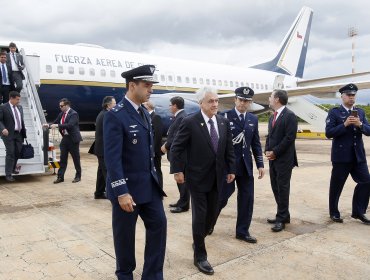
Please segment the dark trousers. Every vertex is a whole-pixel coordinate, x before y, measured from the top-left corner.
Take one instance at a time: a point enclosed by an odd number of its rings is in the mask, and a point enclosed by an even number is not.
[[[0,88],[0,97],[2,101],[1,103],[4,104],[8,102],[9,101],[9,97],[10,87],[11,89],[10,85],[1,85]]]
[[[269,162],[270,170],[270,180],[272,189],[277,205],[276,222],[284,222],[290,219],[289,206],[290,183],[292,171],[292,167],[277,165],[272,161]]]
[[[68,153],[70,153],[72,157],[74,164],[75,169],[76,171],[75,178],[81,178],[81,166],[80,161],[79,142],[75,143],[74,143],[69,135],[64,135],[60,144],[60,167],[58,171],[58,177],[64,179],[64,174],[66,170],[68,161]]]
[[[190,193],[188,188],[187,188],[185,183],[179,184],[178,182],[177,185],[179,192],[180,196],[178,201],[176,203],[177,207],[179,207],[187,210],[188,208],[189,210],[190,198]]]
[[[20,152],[22,147],[23,139],[22,135],[18,132],[14,132],[14,136],[10,139],[8,137],[2,136],[2,137],[6,151],[5,166],[5,172],[6,176],[10,176],[12,174],[13,170],[15,170],[17,162],[18,161]]]
[[[107,172],[103,156],[97,156],[98,160],[97,178],[96,181],[96,190],[94,194],[96,196],[100,196],[104,194],[106,190],[106,176]]]
[[[354,190],[352,204],[352,215],[361,215],[365,214],[369,203],[370,187],[370,177],[368,167],[366,162],[358,163],[354,162],[352,163],[332,163],[333,166],[332,171],[330,183],[329,198],[329,212],[331,216],[340,216],[340,213],[338,209],[338,204],[342,190],[347,179],[350,173],[352,177],[357,184]]]
[[[154,165],[156,169],[158,177],[159,183],[161,188],[163,189],[163,176],[161,168],[161,156],[155,156],[154,159]]]
[[[210,230],[214,225],[217,216],[218,210],[218,192],[216,182],[216,178],[214,178],[214,185],[212,189],[208,192],[198,192],[193,190],[190,190],[192,205],[192,230],[194,246],[194,256],[195,260],[199,261],[207,259],[207,253],[205,245],[205,238]]]
[[[237,201],[237,215],[236,230],[236,234],[240,235],[244,235],[249,234],[249,229],[251,222],[253,213],[254,197],[254,177],[248,175],[245,168],[242,175],[236,175],[235,180],[231,183],[227,184],[226,179],[221,192],[219,202],[219,210],[218,215],[227,204],[228,200],[235,191],[235,182],[238,188]]]
[[[20,71],[13,71],[13,79],[15,83],[16,87],[15,85],[15,91],[20,92],[22,90],[23,86],[23,77]]]
[[[137,219],[139,215],[144,222],[146,230],[144,265],[142,277],[143,280],[163,280],[163,269],[166,245],[167,226],[167,222],[163,206],[162,198],[158,191],[153,190],[153,198],[151,202],[143,204],[139,204],[134,208],[134,212],[129,213],[122,210],[117,200],[112,202],[112,223],[114,243],[116,258],[116,274],[119,280],[133,279],[133,272],[136,268],[135,251],[135,232]]]

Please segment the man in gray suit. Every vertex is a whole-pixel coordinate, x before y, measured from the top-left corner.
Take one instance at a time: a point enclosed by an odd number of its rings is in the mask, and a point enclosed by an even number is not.
[[[23,86],[24,75],[23,75],[22,71],[24,68],[23,56],[20,54],[16,52],[17,48],[15,43],[11,42],[9,45],[10,52],[8,53],[7,54],[7,63],[11,69],[12,71],[13,78],[16,85],[15,90],[19,92],[22,90]]]
[[[10,98],[8,102],[0,106],[0,125],[1,137],[4,143],[6,149],[5,172],[6,176],[5,179],[10,182],[16,181],[11,174],[19,174],[19,171],[16,170],[16,166],[22,146],[23,141],[26,137],[26,131],[25,127],[24,120],[23,110],[21,105],[19,105],[20,101],[20,95],[17,91],[12,91],[8,94]]]

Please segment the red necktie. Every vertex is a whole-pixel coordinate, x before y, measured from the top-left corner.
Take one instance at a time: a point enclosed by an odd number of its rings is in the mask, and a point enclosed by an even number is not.
[[[278,113],[276,110],[274,113],[274,117],[272,123],[272,127],[274,127],[276,120],[276,118]]]
[[[64,124],[65,122],[66,113],[63,113],[62,119],[61,120],[61,124]],[[63,128],[62,132],[63,136],[65,134],[65,130]]]

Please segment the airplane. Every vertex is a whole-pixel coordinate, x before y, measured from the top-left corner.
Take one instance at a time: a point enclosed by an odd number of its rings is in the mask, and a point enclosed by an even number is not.
[[[162,57],[131,52],[120,51],[107,49],[97,45],[79,44],[72,45],[31,42],[16,42],[18,47],[25,54],[34,82],[37,86],[40,100],[48,122],[53,121],[59,112],[58,101],[62,98],[68,98],[79,113],[81,127],[93,127],[96,117],[101,109],[101,102],[105,96],[113,96],[120,101],[127,90],[120,73],[144,64],[154,64],[156,67],[155,78],[160,82],[153,87],[151,99],[156,106],[156,111],[162,118],[168,127],[171,117],[168,108],[170,98],[177,95],[182,96],[186,101],[186,109],[189,114],[199,109],[194,93],[198,88],[209,85],[218,89],[220,101],[220,111],[234,106],[234,89],[241,86],[248,86],[255,90],[254,102],[251,110],[258,112],[268,111],[268,97],[274,88],[282,88],[288,91],[289,97],[300,96],[310,94],[317,97],[334,97],[337,91],[344,83],[327,84],[342,79],[350,79],[369,74],[369,72],[342,75],[309,80],[302,80],[304,69],[313,15],[313,10],[308,7],[303,7],[294,21],[283,40],[275,57],[270,61],[249,67],[241,67]],[[370,81],[356,82],[359,89],[369,88]],[[0,48],[7,50],[8,42],[0,41]],[[297,115],[303,110],[291,108]]]

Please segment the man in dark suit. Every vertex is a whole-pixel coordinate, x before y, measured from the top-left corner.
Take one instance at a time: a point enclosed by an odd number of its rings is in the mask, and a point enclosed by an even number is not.
[[[170,99],[170,112],[174,115],[174,119],[168,130],[167,137],[166,141],[161,148],[162,152],[167,154],[167,158],[170,162],[170,149],[182,121],[187,115],[184,109],[184,99],[179,96],[175,96]],[[175,203],[169,205],[172,209],[169,210],[173,213],[178,213],[185,212],[189,210],[190,198],[190,194],[189,190],[184,183],[177,183],[178,188],[180,196],[179,200]]]
[[[171,170],[177,183],[184,183],[186,173],[186,185],[190,191],[192,203],[192,218],[194,261],[194,265],[203,273],[211,275],[215,272],[207,259],[207,253],[205,245],[205,238],[210,229],[214,224],[217,215],[218,207],[218,199],[226,173],[228,184],[235,179],[235,156],[232,143],[232,137],[229,123],[224,117],[217,115],[218,105],[218,98],[217,91],[209,87],[198,89],[197,94],[201,109],[198,113],[193,114],[188,117],[184,118],[177,133],[170,149],[171,155]]]
[[[276,217],[271,219],[267,219],[268,223],[274,224],[271,231],[278,232],[284,229],[286,223],[290,223],[289,203],[290,183],[293,166],[298,166],[295,144],[297,129],[297,118],[295,114],[286,107],[288,100],[288,96],[286,90],[274,90],[269,98],[269,105],[274,111],[274,115],[270,118],[268,128],[268,135],[266,140],[265,153],[266,156],[269,161],[271,186],[277,205],[277,210]]]
[[[253,89],[246,87],[240,87],[235,90],[235,108],[222,114],[230,121],[230,123],[236,160],[236,173],[235,180],[229,184],[225,182],[220,196],[219,207],[219,213],[227,204],[228,200],[235,190],[235,181],[238,187],[237,206],[236,238],[250,243],[256,243],[257,239],[249,234],[249,229],[252,219],[254,200],[254,181],[253,170],[252,151],[259,174],[258,179],[263,178],[265,172],[264,167],[262,150],[258,130],[258,120],[256,116],[247,112],[251,104],[254,93]]]
[[[153,84],[158,82],[153,79],[155,65],[144,65],[122,73],[122,77],[126,79],[127,92],[124,98],[111,110],[104,115],[104,148],[105,162],[107,169],[107,195],[112,204],[112,224],[116,262],[116,274],[119,280],[128,279],[133,280],[133,272],[136,268],[135,251],[135,239],[136,223],[139,215],[144,222],[146,233],[144,263],[142,279],[147,280],[162,280],[167,234],[167,223],[162,200],[165,194],[160,186],[154,163],[153,133],[149,114],[141,104],[150,98]]]
[[[16,170],[16,166],[22,146],[23,141],[26,137],[26,131],[24,121],[23,109],[21,105],[19,105],[20,101],[20,95],[17,91],[12,91],[8,94],[10,98],[8,102],[0,106],[0,125],[1,137],[4,143],[6,149],[5,170],[6,177],[5,179],[10,182],[16,181],[11,174],[19,174],[19,171]]]
[[[94,195],[94,199],[106,199],[106,176],[107,172],[104,160],[104,152],[103,129],[103,125],[104,115],[114,107],[116,106],[116,102],[114,96],[106,96],[103,100],[102,107],[102,111],[98,115],[96,119],[95,140],[92,146],[92,153],[96,155],[98,159],[98,164],[96,184],[96,189]]]
[[[10,68],[11,68],[14,81],[16,85],[15,90],[19,92],[22,90],[23,86],[24,75],[23,75],[22,71],[24,68],[23,56],[20,54],[16,52],[17,48],[15,42],[10,42],[9,47],[10,52],[6,54],[7,56],[7,63]]]
[[[14,83],[12,71],[8,64],[6,63],[7,59],[5,53],[1,53],[0,56],[0,83],[1,81],[0,90],[0,103],[7,103],[9,99],[9,92],[14,89]]]
[[[370,226],[370,220],[365,215],[369,203],[370,187],[370,177],[366,157],[362,135],[370,136],[370,126],[366,118],[365,112],[360,108],[354,107],[358,87],[351,83],[339,89],[342,100],[342,105],[331,109],[326,120],[326,137],[333,138],[331,155],[332,167],[333,165],[330,183],[329,200],[329,211],[330,217],[334,222],[343,223],[343,220],[338,209],[338,204],[342,190],[349,174],[357,184],[353,193],[352,210],[352,218],[357,219]]]
[[[161,164],[162,154],[161,149],[163,132],[164,128],[163,127],[163,123],[161,117],[155,113],[155,108],[154,104],[149,101],[148,101],[144,103],[143,104],[148,111],[151,118],[151,122],[154,135],[154,154],[155,152],[154,161],[154,165],[156,169],[161,188],[163,189],[163,176],[161,168]]]
[[[60,167],[58,171],[57,178],[54,182],[55,185],[64,181],[64,175],[67,167],[68,157],[68,153],[71,154],[76,172],[75,177],[72,182],[73,183],[79,182],[81,179],[81,172],[80,155],[79,146],[82,139],[79,127],[79,116],[77,112],[70,107],[70,100],[64,98],[59,101],[59,105],[61,112],[53,123],[48,128],[58,128],[61,135],[62,135],[62,139],[60,143]]]

